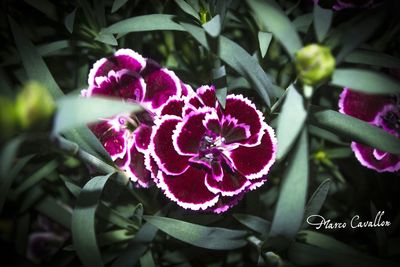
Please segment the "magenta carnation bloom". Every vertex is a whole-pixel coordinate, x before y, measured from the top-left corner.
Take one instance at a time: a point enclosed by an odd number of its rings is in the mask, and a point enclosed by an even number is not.
[[[148,187],[152,182],[154,178],[149,170],[145,165],[145,155],[148,151],[154,116],[160,108],[172,96],[181,96],[193,92],[189,85],[184,85],[172,71],[161,67],[154,61],[145,58],[130,49],[119,49],[112,57],[99,59],[90,71],[88,80],[89,88],[82,91],[82,96],[86,97],[97,96],[115,97],[130,102],[139,103],[144,106],[145,111],[139,114],[122,114],[113,118],[105,119],[101,122],[90,126],[90,128],[106,149],[117,166],[124,170],[131,179],[143,187]],[[151,160],[148,165],[152,164]]]
[[[228,95],[226,99],[226,106],[223,110],[216,99],[214,87],[203,86],[198,89],[197,93],[181,98],[170,98],[160,111],[153,128],[150,146],[151,153],[146,155],[154,160],[158,168],[157,184],[164,192],[167,197],[186,209],[199,210],[210,210],[217,213],[224,212],[238,202],[247,191],[262,185],[266,180],[266,175],[275,160],[276,148],[276,141],[273,129],[264,122],[264,117],[251,101],[240,95]]]
[[[370,95],[358,92],[352,91],[347,88],[346,87],[340,95],[339,106],[339,112],[352,116],[367,122],[384,130],[390,134],[400,138],[400,107],[399,96],[390,96]],[[400,168],[400,156],[385,152],[356,142],[352,142],[351,146],[357,158],[363,166],[373,169],[379,172],[397,172]]]

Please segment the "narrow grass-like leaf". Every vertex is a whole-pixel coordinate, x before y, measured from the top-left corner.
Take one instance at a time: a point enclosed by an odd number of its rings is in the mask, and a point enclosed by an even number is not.
[[[151,267],[155,267],[156,265],[153,258],[151,251],[152,250],[148,250],[140,259],[140,262],[141,266]]]
[[[118,42],[113,35],[108,33],[100,32],[100,36],[99,34],[95,39],[96,40],[103,43],[114,46],[118,45]]]
[[[336,69],[333,74],[331,84],[336,86],[343,87],[347,87],[357,91],[373,94],[396,94],[400,93],[400,82],[389,76],[375,71],[359,69]]]
[[[125,229],[117,229],[119,230],[114,230],[110,231],[100,234],[97,238],[99,246],[106,246],[114,244],[121,242],[124,242],[133,238],[134,236],[131,231],[129,231]]]
[[[65,26],[70,33],[74,32],[73,31],[75,19],[77,8],[75,8],[71,13],[66,16],[64,22]]]
[[[314,4],[313,16],[314,20],[313,22],[316,35],[319,42],[322,42],[328,32],[332,22],[333,12],[331,9],[325,9],[321,7],[317,4]]]
[[[56,200],[55,198],[48,196],[47,196],[35,206],[36,210],[67,229],[70,229],[71,225],[71,212],[70,208]]]
[[[202,25],[205,30],[210,36],[215,38],[216,37],[220,34],[221,30],[221,20],[219,15],[216,15],[216,16],[206,23]]]
[[[268,50],[270,43],[272,39],[272,34],[268,32],[265,32],[259,31],[258,36],[259,43],[261,56],[263,59],[266,54]]]
[[[53,132],[57,134],[71,128],[84,125],[93,122],[97,121],[102,118],[106,118],[122,113],[139,112],[142,108],[140,105],[136,104],[125,103],[120,101],[103,98],[81,98],[74,96],[65,96],[57,102],[58,108],[54,123]]]
[[[49,162],[35,172],[30,176],[23,180],[23,182],[17,187],[13,193],[17,198],[21,193],[22,193],[39,182],[55,170],[58,166],[58,164],[56,160],[54,160]]]
[[[400,142],[396,137],[377,127],[373,126],[368,123],[353,117],[331,110],[323,110],[321,111],[317,111],[310,113],[310,123],[316,126],[327,130],[339,135],[344,136],[350,140],[354,141],[385,151],[395,154],[400,155]]]
[[[345,158],[351,156],[353,153],[351,149],[352,148],[346,147],[339,147],[335,148],[329,149],[324,150],[327,155],[330,159],[341,158]]]
[[[245,231],[203,226],[165,217],[153,216],[142,216],[146,221],[160,229],[160,230],[177,239],[195,246],[209,249],[220,250],[228,250],[242,247],[246,245],[245,237],[246,233]]]
[[[318,215],[318,214],[322,207],[328,195],[329,190],[331,181],[329,180],[331,179],[325,179],[327,180],[323,181],[313,194],[307,204],[304,215],[304,220],[303,224],[301,228],[306,228],[310,225],[307,222],[307,218],[311,215]]]
[[[86,266],[103,266],[103,264],[97,242],[96,238],[95,223],[95,214],[101,195],[106,184],[112,174],[104,176],[97,176],[88,181],[82,189],[78,197],[75,208],[72,215],[71,231],[72,235],[73,244],[82,263]]]
[[[273,237],[276,236],[283,236],[289,239],[294,238],[302,224],[303,220],[308,184],[309,167],[308,156],[308,140],[306,128],[304,129],[301,134],[293,153],[286,171],[284,175],[284,178],[275,212],[270,231],[269,236]]]
[[[278,147],[277,158],[282,159],[288,152],[295,141],[303,126],[307,116],[307,112],[304,106],[303,97],[299,94],[294,86],[290,85],[287,90],[288,90],[280,113],[278,118],[277,131]]]
[[[113,13],[117,11],[124,5],[129,1],[127,0],[114,0],[111,11],[111,13]]]
[[[266,28],[262,30],[268,30],[273,33],[276,38],[280,41],[290,55],[292,56],[303,46],[300,38],[293,25],[289,19],[274,0],[267,0],[263,1],[259,0],[247,0],[248,5],[250,6],[255,16],[262,24]]]
[[[380,52],[364,50],[355,50],[344,58],[345,62],[370,65],[387,68],[400,68],[400,59],[396,57],[386,54]]]
[[[124,34],[132,32],[152,31],[159,30],[174,30],[183,31],[182,27],[177,23],[173,21],[174,15],[156,14],[152,14],[150,15],[146,15],[133,17],[125,20],[123,20],[109,26],[102,31],[105,33],[120,34]]]
[[[9,21],[15,41],[17,47],[21,57],[23,65],[28,75],[28,79],[35,80],[43,84],[49,91],[53,98],[57,98],[63,95],[63,93],[54,79],[50,72],[45,63],[38,53],[35,47],[27,37],[27,36],[17,24],[10,16]]]
[[[262,235],[262,236],[266,236],[267,235],[269,231],[272,223],[264,219],[253,215],[245,214],[233,214],[234,218],[247,227],[252,230]]]
[[[55,5],[51,2],[47,0],[24,0],[25,2],[31,6],[44,14],[49,18],[52,20],[57,21],[57,9]]]
[[[200,20],[199,13],[189,4],[186,1],[182,0],[175,0],[175,3],[186,13],[190,15],[198,20]]]

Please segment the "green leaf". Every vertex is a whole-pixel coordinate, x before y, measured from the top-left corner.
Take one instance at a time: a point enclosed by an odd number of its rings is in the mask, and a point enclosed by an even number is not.
[[[314,9],[313,14],[314,20],[313,25],[314,23],[314,28],[318,41],[321,42],[323,41],[325,37],[328,32],[332,22],[333,13],[331,9],[325,9],[321,7],[317,4],[314,4]]]
[[[327,155],[330,159],[342,158],[346,158],[352,155],[353,153],[353,151],[348,147],[338,147],[340,148],[336,148],[328,149],[324,150]]]
[[[195,19],[200,20],[200,17],[198,12],[190,5],[185,1],[183,0],[175,0],[175,3],[186,13],[190,15],[195,18]]]
[[[36,210],[67,229],[70,229],[71,225],[71,212],[70,208],[66,205],[61,203],[57,200],[54,198],[47,195],[46,197],[35,206]]]
[[[124,34],[132,32],[152,31],[157,30],[174,30],[183,31],[182,27],[177,23],[173,21],[174,15],[156,14],[152,14],[150,15],[146,15],[133,17],[125,20],[123,20],[109,26],[103,30],[104,33],[119,34]]]
[[[70,33],[73,33],[73,31],[75,19],[77,8],[75,8],[71,13],[66,16],[64,22],[65,26]]]
[[[375,71],[359,69],[352,69],[336,69],[333,74],[331,84],[340,87],[347,87],[357,91],[373,94],[396,94],[400,93],[400,82],[389,76]]]
[[[385,151],[395,154],[400,155],[400,141],[394,136],[381,129],[359,119],[330,110],[323,110],[321,111],[312,112],[309,117],[311,124],[316,126],[346,137],[351,140]]]
[[[238,220],[241,223],[250,229],[262,235],[262,236],[266,236],[267,235],[269,231],[272,223],[264,219],[253,215],[245,214],[233,214],[234,218]]]
[[[117,11],[124,5],[129,1],[127,0],[114,0],[112,7],[111,13],[115,13]]]
[[[153,216],[142,216],[146,221],[160,229],[160,230],[177,239],[195,246],[209,249],[220,250],[228,250],[242,247],[246,245],[245,237],[246,233],[245,231],[203,226],[165,217]]]
[[[99,234],[97,238],[99,246],[106,246],[114,244],[121,242],[124,242],[128,240],[131,240],[134,236],[131,231],[129,231],[125,229],[117,229],[119,230],[114,230]]]
[[[58,167],[58,164],[56,160],[52,160],[28,177],[24,179],[22,183],[17,187],[13,193],[16,197],[17,197],[24,192],[34,185],[39,182],[44,178],[45,178],[51,173]]]
[[[140,259],[140,262],[141,266],[151,267],[155,267],[156,265],[153,258],[151,251],[152,250],[148,250]]]
[[[275,212],[270,231],[269,236],[273,237],[278,236],[283,236],[289,239],[294,238],[298,231],[303,221],[304,211],[307,192],[309,171],[307,131],[304,129],[297,143],[284,176],[284,178]]]
[[[302,48],[302,43],[300,38],[293,25],[289,19],[279,6],[274,0],[267,0],[263,1],[259,0],[247,0],[248,5],[249,5],[256,17],[266,29],[273,33],[276,38],[280,41],[290,55],[293,57],[296,52]]]
[[[57,9],[55,5],[49,1],[47,0],[24,0],[25,2],[34,8],[46,15],[52,20],[56,21],[58,20],[57,15]]]
[[[94,39],[97,41],[110,45],[114,46],[118,45],[118,41],[116,39],[113,35],[113,34],[103,32],[99,32],[101,33]]]
[[[307,116],[307,112],[304,106],[303,102],[303,98],[292,84],[287,89],[288,91],[278,118],[277,129],[278,148],[277,157],[278,159],[282,159],[288,152],[292,146],[302,129]]]
[[[89,267],[92,266],[103,266],[103,264],[97,242],[96,238],[95,223],[95,214],[101,195],[106,184],[112,174],[104,176],[98,176],[93,178],[87,182],[78,196],[72,216],[71,230],[73,243],[79,257],[84,265]]]
[[[322,207],[328,195],[329,190],[331,181],[329,180],[331,179],[325,179],[320,185],[313,194],[307,204],[304,215],[304,222],[301,228],[305,228],[310,225],[307,222],[307,218],[311,215],[318,215],[318,214]]]
[[[206,23],[202,25],[205,30],[211,37],[215,38],[220,35],[221,29],[221,20],[219,15],[216,15],[216,16]]]
[[[219,102],[224,109],[226,104],[227,89],[226,70],[224,65],[222,65],[212,70],[213,85],[216,87],[216,96]]]
[[[387,68],[400,68],[400,59],[396,57],[386,54],[380,52],[364,50],[355,50],[344,58],[345,63],[346,62],[358,64],[365,64],[370,65]]]
[[[57,98],[63,95],[63,93],[54,79],[46,65],[44,61],[40,56],[37,51],[35,47],[27,37],[27,36],[11,17],[9,17],[9,21],[15,41],[17,47],[21,57],[23,65],[28,75],[29,79],[38,81],[39,82],[48,89],[53,98]]]
[[[266,54],[268,50],[270,43],[272,39],[272,34],[268,32],[265,32],[259,31],[258,36],[259,43],[261,56],[263,59]]]
[[[14,178],[15,178],[15,175],[12,175],[12,165],[17,155],[18,150],[20,146],[25,139],[22,137],[16,137],[8,143],[4,145],[5,146],[1,149],[0,156],[0,214],[3,207],[4,203],[6,199]]]
[[[143,108],[137,104],[127,103],[115,100],[97,97],[89,98],[82,98],[74,96],[67,96],[57,101],[58,107],[54,123],[53,133],[57,134],[71,128],[84,125],[93,122],[97,121],[102,118],[107,118],[122,113],[138,112]]]

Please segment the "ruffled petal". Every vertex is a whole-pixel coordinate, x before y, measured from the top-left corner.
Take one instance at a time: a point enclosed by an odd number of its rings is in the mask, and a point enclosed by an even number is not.
[[[126,169],[126,172],[129,178],[135,182],[137,182],[140,186],[148,188],[151,184],[152,185],[153,180],[152,180],[150,171],[146,169],[145,162],[145,158],[143,153],[139,151],[135,145],[133,145],[129,151],[131,160],[129,164]]]
[[[214,205],[218,202],[219,196],[209,191],[205,184],[205,178],[207,174],[202,168],[196,168],[195,166],[191,166],[183,173],[177,176],[171,176],[160,173],[157,185],[164,191],[165,195],[180,206],[186,209],[198,210],[200,209],[204,210]]]
[[[356,157],[362,165],[366,167],[374,170],[378,172],[395,172],[400,170],[400,156],[388,153],[384,155],[381,153],[377,154],[380,156],[376,157],[377,153],[374,148],[361,144],[352,141],[351,147],[354,152]]]
[[[152,127],[149,126],[144,124],[142,124],[133,132],[135,139],[135,144],[138,150],[142,152],[148,149],[149,143],[150,145],[150,140],[152,132]]]
[[[151,72],[144,77],[146,84],[146,93],[143,102],[148,104],[150,109],[155,110],[161,106],[166,103],[170,96],[176,95],[179,96],[182,94],[181,82],[177,76],[171,71],[163,68]]]
[[[212,111],[208,108],[204,108],[200,110],[192,112],[181,121],[177,126],[174,132],[172,137],[175,149],[179,154],[184,155],[194,155],[198,153],[200,143],[206,131],[206,129],[203,124],[206,114]]]
[[[144,68],[146,64],[146,60],[139,54],[129,49],[120,49],[115,52],[113,56],[109,58],[103,58],[97,61],[93,66],[89,73],[88,82],[89,85],[96,85],[96,77],[107,76],[111,70],[116,71],[123,70],[121,69],[126,69],[134,73],[138,73]]]
[[[237,119],[238,123],[248,125],[250,128],[250,137],[246,140],[240,143],[251,146],[259,143],[262,137],[263,131],[267,125],[264,122],[264,117],[261,112],[257,110],[254,104],[249,100],[241,95],[228,95],[226,99],[226,105],[224,113],[225,117],[228,116]]]
[[[273,129],[267,125],[266,131],[259,145],[252,147],[240,146],[230,152],[229,156],[233,163],[234,168],[248,179],[254,179],[259,178],[267,174],[270,168],[275,161],[276,155],[277,145],[277,141],[274,134]]]
[[[243,197],[245,193],[244,191],[239,194],[231,197],[227,197],[221,196],[220,197],[217,203],[212,207],[208,209],[210,211],[219,214],[227,211],[232,207],[238,204],[239,201],[242,200]]]
[[[162,107],[160,111],[159,116],[168,115],[174,115],[180,117],[182,117],[183,109],[185,105],[185,100],[182,98],[177,96],[173,96],[168,99],[168,101]]]
[[[190,157],[183,156],[178,154],[175,150],[171,137],[177,125],[181,120],[181,118],[171,115],[164,115],[160,121],[156,121],[156,125],[153,131],[149,148],[150,153],[153,155],[156,162],[159,168],[164,172],[169,175],[177,175],[182,173],[186,171],[189,166],[188,161]]]
[[[250,130],[250,126],[244,123],[239,124],[237,119],[233,118],[229,115],[228,115],[223,118],[222,127],[222,135],[225,139],[225,143],[228,144],[248,139],[251,135]]]
[[[225,168],[223,170],[223,176],[220,182],[216,180],[211,173],[208,173],[206,177],[206,185],[209,190],[215,194],[219,193],[224,196],[232,196],[240,194],[243,191],[250,185],[250,182],[243,176],[237,173],[232,172]]]
[[[345,88],[342,92],[340,96],[339,103],[339,111],[344,114],[352,116],[367,122],[372,122],[375,118],[378,113],[386,104],[390,103],[390,98],[384,96],[376,95],[370,95],[358,92]]]
[[[206,106],[210,107],[215,108],[218,102],[217,101],[217,100],[215,92],[215,87],[213,86],[207,86],[206,85],[199,87],[197,90],[197,94],[203,105]]]

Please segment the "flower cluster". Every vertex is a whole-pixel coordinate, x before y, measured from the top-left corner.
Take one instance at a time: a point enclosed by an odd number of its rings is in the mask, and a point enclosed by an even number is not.
[[[346,87],[340,95],[339,106],[339,112],[352,116],[367,122],[384,130],[390,134],[400,138],[400,95],[388,96],[370,95],[353,91],[347,88]],[[352,142],[351,147],[360,163],[364,166],[379,172],[395,172],[400,170],[400,156],[379,150],[356,142]]]
[[[262,185],[267,180],[266,175],[275,160],[277,142],[272,128],[265,123],[263,115],[250,100],[240,95],[227,95],[225,108],[221,107],[216,97],[214,86],[201,86],[195,93],[189,85],[184,84],[172,71],[162,68],[152,60],[146,59],[130,49],[120,49],[112,57],[101,59],[95,63],[89,75],[89,89],[81,91],[84,97],[99,95],[118,98],[142,104],[146,111],[139,114],[124,114],[106,119],[90,127],[118,166],[134,181],[142,187],[147,187],[154,183],[160,187],[166,196],[184,208],[195,210],[207,210],[219,213],[227,210],[238,202],[246,192]]]

